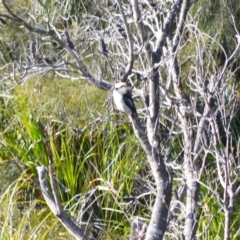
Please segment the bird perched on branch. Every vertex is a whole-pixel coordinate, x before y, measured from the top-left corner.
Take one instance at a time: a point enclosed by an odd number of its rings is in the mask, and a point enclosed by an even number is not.
[[[115,84],[113,92],[113,99],[117,109],[122,112],[126,113],[130,118],[131,116],[132,118],[133,114],[137,114],[136,108],[132,98],[131,93],[132,88],[127,86],[125,82],[120,82]]]

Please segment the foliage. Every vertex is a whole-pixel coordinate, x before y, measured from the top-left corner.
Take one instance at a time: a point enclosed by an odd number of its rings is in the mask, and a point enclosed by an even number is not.
[[[34,27],[46,30],[48,34],[39,34],[24,27],[22,22],[1,16],[0,61],[1,70],[0,121],[0,147],[1,173],[0,217],[3,224],[0,233],[1,239],[25,239],[71,239],[70,234],[65,231],[50,212],[43,200],[37,183],[36,166],[40,165],[51,166],[57,180],[61,200],[67,211],[79,226],[86,226],[93,238],[106,239],[121,239],[129,237],[131,224],[134,217],[139,216],[147,222],[151,217],[151,212],[155,199],[154,194],[155,184],[144,153],[139,144],[130,125],[122,115],[106,112],[104,104],[107,94],[87,82],[88,78],[82,71],[70,51],[75,50],[96,80],[102,83],[107,79],[111,85],[118,78],[122,78],[131,58],[129,40],[119,27],[123,22],[119,5],[113,1],[19,1],[8,1],[11,10]],[[200,0],[192,3],[175,51],[170,53],[172,39],[176,36],[176,29],[181,12],[176,11],[176,17],[168,32],[166,41],[161,45],[162,51],[157,52],[154,43],[158,41],[158,26],[163,27],[166,15],[173,10],[171,1],[155,1],[162,8],[156,9],[151,1],[139,2],[144,24],[149,34],[147,40],[140,33],[138,26],[129,16],[128,1],[121,1],[133,39],[134,57],[134,65],[127,81],[135,87],[134,95],[143,126],[149,116],[149,111],[141,101],[142,92],[148,94],[149,79],[159,74],[159,102],[160,112],[158,117],[160,124],[159,129],[160,149],[167,167],[171,168],[171,175],[173,179],[173,195],[169,211],[172,218],[168,219],[166,239],[181,239],[186,218],[187,192],[180,189],[193,181],[187,178],[186,157],[187,148],[191,149],[187,159],[194,159],[191,163],[199,185],[196,208],[197,239],[223,239],[228,227],[231,240],[239,238],[239,136],[239,58],[237,34],[240,28],[239,23],[240,10],[238,0],[230,1]],[[179,88],[170,75],[177,64]],[[64,47],[54,37],[51,31],[55,31],[68,45]],[[108,55],[100,49],[99,39],[104,40]],[[153,66],[149,62],[162,53],[162,59]],[[230,190],[235,192],[233,208],[228,209],[231,201]],[[201,120],[205,121],[200,136],[198,136]],[[186,126],[182,128],[181,117],[186,116]],[[200,139],[199,149],[195,151],[196,139]],[[1,4],[0,14],[7,14],[6,10]],[[228,217],[230,224],[226,229],[225,221]],[[184,90],[181,96],[177,94],[178,89]],[[207,108],[211,108],[208,115],[204,115]],[[75,46],[69,50],[71,40]],[[171,209],[175,203],[179,204],[175,209]],[[186,134],[192,141],[186,141]]]
[[[39,210],[34,207],[40,204],[44,210],[42,214],[46,215],[47,207],[42,202],[38,203],[39,195],[36,184],[33,185],[32,179],[36,178],[35,166],[42,165],[48,166],[49,160],[54,167],[55,175],[59,182],[59,187],[61,198],[69,213],[80,224],[100,227],[104,230],[103,234],[125,235],[129,234],[131,217],[137,213],[138,203],[134,203],[127,206],[123,199],[132,194],[133,185],[138,173],[144,165],[140,150],[136,142],[133,138],[130,128],[124,125],[120,125],[114,121],[109,123],[107,122],[92,126],[80,136],[75,134],[66,124],[54,121],[50,122],[43,119],[37,119],[31,109],[31,105],[27,99],[22,97],[15,108],[15,119],[10,128],[2,135],[1,146],[2,150],[10,152],[24,171],[23,175],[28,177],[23,185],[21,180],[22,176],[18,177],[13,187],[11,185],[5,192],[9,194],[13,191],[11,196],[16,209],[20,203],[27,209],[26,215],[14,216],[18,219],[22,217],[22,222],[17,226],[17,230],[25,237],[29,236],[29,231],[25,231],[24,221],[32,222],[28,224],[33,224],[32,236],[35,235],[36,228],[40,228],[44,233],[43,238],[53,236],[51,228],[44,230],[44,226],[48,221],[52,221],[53,216],[49,216],[35,224],[34,212]],[[23,187],[30,189],[31,194],[22,192],[22,196],[25,202],[18,198],[15,191],[23,191]],[[51,224],[53,231],[58,225],[54,220]],[[20,236],[14,230],[12,236]],[[25,219],[29,212],[32,217]],[[8,199],[3,198],[2,201],[7,203]],[[132,148],[127,148],[130,141]],[[140,207],[143,213],[144,208]],[[3,212],[3,217],[7,214]],[[145,210],[148,213],[147,207]]]

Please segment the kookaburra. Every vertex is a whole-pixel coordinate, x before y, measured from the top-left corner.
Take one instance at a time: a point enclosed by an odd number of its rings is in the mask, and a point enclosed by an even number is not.
[[[117,109],[122,112],[126,113],[130,118],[131,116],[132,118],[133,114],[137,113],[136,110],[131,94],[131,87],[128,87],[125,82],[120,82],[115,84],[113,92],[113,99]]]

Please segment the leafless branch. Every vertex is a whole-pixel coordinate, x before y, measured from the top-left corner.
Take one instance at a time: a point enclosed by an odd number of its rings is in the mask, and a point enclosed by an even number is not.
[[[65,212],[60,204],[60,201],[57,196],[57,192],[56,185],[55,181],[53,177],[51,177],[51,183],[52,183],[51,187],[54,197],[52,195],[47,183],[47,171],[45,167],[43,166],[38,166],[37,168],[41,190],[43,194],[45,200],[50,209],[68,231],[77,239],[81,240],[86,239],[85,230],[79,228],[71,221],[66,212]]]
[[[118,4],[123,20],[127,36],[128,42],[128,52],[129,50],[128,65],[126,67],[124,74],[121,80],[126,82],[127,78],[131,72],[133,66],[134,60],[133,43],[132,36],[130,32],[129,26],[127,22],[126,17],[124,13],[121,0],[116,0]]]

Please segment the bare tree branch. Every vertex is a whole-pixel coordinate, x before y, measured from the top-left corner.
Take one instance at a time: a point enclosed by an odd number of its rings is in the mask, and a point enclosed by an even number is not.
[[[126,17],[124,13],[121,0],[116,0],[118,4],[120,11],[121,15],[122,15],[125,28],[127,36],[128,42],[128,49],[129,53],[128,62],[127,66],[126,66],[124,74],[121,79],[122,81],[126,81],[130,73],[131,73],[134,61],[133,43],[132,35],[131,35],[128,23],[127,22]]]
[[[86,239],[85,231],[84,230],[77,227],[70,219],[67,214],[63,209],[61,205],[59,200],[55,200],[59,198],[58,197],[53,198],[47,184],[47,171],[45,167],[43,166],[38,166],[37,168],[39,179],[39,181],[44,198],[46,202],[50,209],[68,231],[77,239],[82,240]],[[51,187],[54,194],[54,196],[58,196],[57,195],[57,189],[54,188],[55,184],[55,182]],[[55,181],[54,178],[51,178],[52,183]]]
[[[84,64],[77,52],[71,47],[73,46],[69,46],[68,42],[63,40],[55,29],[55,28],[47,30],[45,30],[35,27],[32,26],[23,19],[18,16],[9,8],[5,0],[3,2],[4,6],[11,15],[13,20],[16,22],[20,23],[27,29],[31,32],[36,33],[42,35],[47,35],[52,37],[57,43],[64,48],[70,53],[77,63],[79,69],[83,75],[89,81],[93,84],[102,89],[109,90],[111,89],[111,84],[103,80],[99,80],[93,77],[86,66]]]

